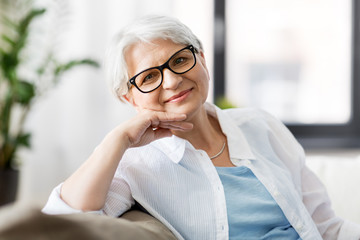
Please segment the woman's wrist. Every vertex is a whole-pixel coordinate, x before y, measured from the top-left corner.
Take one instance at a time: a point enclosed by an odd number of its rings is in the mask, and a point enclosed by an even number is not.
[[[122,158],[121,157],[126,150],[131,147],[131,146],[128,135],[127,136],[126,132],[122,126],[118,126],[110,132],[108,134],[103,141],[101,145],[103,145],[108,153],[108,151],[112,152],[115,151],[115,152],[120,155],[118,157]]]

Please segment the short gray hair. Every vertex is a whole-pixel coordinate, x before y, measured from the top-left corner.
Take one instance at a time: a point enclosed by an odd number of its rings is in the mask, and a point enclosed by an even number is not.
[[[146,42],[148,43],[155,39],[167,39],[173,41],[174,43],[188,45],[193,45],[196,50],[203,51],[202,44],[189,28],[178,20],[178,19],[166,16],[159,16],[154,15],[141,18],[126,27],[116,35],[108,49],[105,63],[108,82],[111,90],[119,99],[128,92],[128,85],[127,85],[129,78],[124,55],[127,48],[133,44],[139,42]]]

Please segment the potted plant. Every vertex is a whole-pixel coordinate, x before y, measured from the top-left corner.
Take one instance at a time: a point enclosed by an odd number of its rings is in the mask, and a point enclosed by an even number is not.
[[[71,60],[64,63],[57,61],[52,50],[46,53],[46,58],[42,64],[33,70],[32,79],[27,78],[21,74],[19,70],[24,62],[22,55],[23,50],[26,48],[31,30],[30,26],[34,19],[44,14],[46,10],[42,8],[35,8],[31,6],[27,12],[20,18],[13,19],[2,12],[2,33],[0,43],[0,205],[14,201],[17,189],[18,170],[16,170],[18,151],[23,147],[30,147],[31,133],[24,129],[24,123],[32,106],[41,94],[43,90],[40,85],[46,81],[46,85],[54,86],[59,81],[59,77],[65,72],[79,65],[88,65],[98,67],[98,63],[90,59]]]

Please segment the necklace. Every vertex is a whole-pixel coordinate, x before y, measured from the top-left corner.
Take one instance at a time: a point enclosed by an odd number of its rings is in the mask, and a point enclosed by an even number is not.
[[[213,159],[219,156],[223,153],[224,150],[226,145],[226,141],[224,141],[224,143],[221,149],[218,153],[211,157],[209,158],[212,159]]]

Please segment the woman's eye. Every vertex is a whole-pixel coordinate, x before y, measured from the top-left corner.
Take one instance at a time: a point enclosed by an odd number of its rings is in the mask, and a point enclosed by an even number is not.
[[[182,57],[181,58],[177,58],[175,61],[175,64],[180,64],[186,61],[186,59]]]
[[[145,83],[153,78],[153,75],[152,74],[148,74],[148,75],[144,77],[143,82],[144,83]]]

